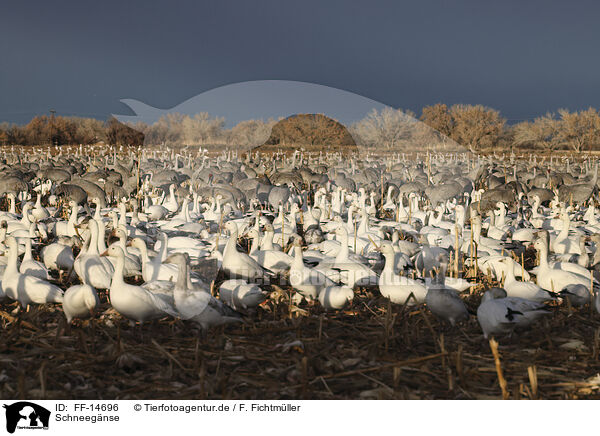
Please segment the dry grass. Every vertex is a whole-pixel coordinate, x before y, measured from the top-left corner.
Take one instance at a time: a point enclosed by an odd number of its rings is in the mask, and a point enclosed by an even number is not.
[[[2,334],[0,338],[0,397],[7,398],[93,399],[359,399],[383,398],[404,399],[469,399],[502,398],[494,357],[474,318],[459,328],[452,328],[440,322],[423,307],[405,308],[390,304],[375,291],[361,290],[350,308],[344,312],[326,313],[317,305],[290,306],[287,291],[277,292],[244,324],[211,330],[205,337],[190,324],[178,320],[164,319],[143,327],[134,326],[111,309],[104,294],[100,317],[65,331],[64,318],[60,306],[49,305],[37,307],[19,317],[10,314],[16,303],[2,305]],[[551,399],[600,398],[600,381],[596,376],[600,371],[599,353],[600,318],[587,307],[579,310],[559,306],[554,316],[532,330],[516,334],[511,338],[498,338],[501,367],[509,398],[542,398]],[[480,300],[480,291],[465,296],[467,306],[475,310]]]

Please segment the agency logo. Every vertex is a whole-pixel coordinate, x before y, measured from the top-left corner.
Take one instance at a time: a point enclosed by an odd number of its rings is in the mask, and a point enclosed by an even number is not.
[[[43,429],[48,429],[51,412],[45,408],[34,403],[25,401],[21,401],[8,405],[4,405],[6,417],[6,428],[9,433],[14,433],[16,429],[24,429],[28,430]]]

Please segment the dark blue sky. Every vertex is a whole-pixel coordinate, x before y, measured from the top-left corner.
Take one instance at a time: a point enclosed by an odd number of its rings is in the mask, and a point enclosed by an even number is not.
[[[287,0],[261,1],[112,1],[5,1],[0,8],[0,120],[22,122],[53,107],[60,114],[105,118],[111,113],[132,113],[118,100],[129,97],[166,109],[207,90],[239,81],[274,79],[312,82],[351,91],[393,106],[420,112],[422,106],[435,103],[479,103],[499,109],[509,119],[529,118],[563,107],[574,109],[600,106],[600,3],[592,1],[561,2],[547,1],[362,1]]]

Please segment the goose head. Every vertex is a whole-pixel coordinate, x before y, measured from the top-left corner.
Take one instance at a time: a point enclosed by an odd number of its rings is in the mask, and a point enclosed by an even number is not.
[[[123,252],[122,248],[116,245],[111,245],[105,252],[100,255],[103,257],[109,256],[111,257],[120,258],[124,258],[125,256],[124,252]]]
[[[146,244],[144,240],[143,239],[138,237],[139,238],[135,238],[128,243],[129,246],[136,248],[142,250],[140,249],[146,248]]]
[[[5,244],[8,248],[10,250],[17,250],[18,248],[18,244],[16,238],[12,236],[8,236],[5,240]]]
[[[180,265],[187,264],[189,261],[189,254],[187,253],[175,253],[171,255],[165,260],[165,263],[174,264],[179,266]]]
[[[348,233],[346,229],[342,226],[338,226],[335,230],[336,237],[337,236],[341,238],[346,238],[348,237]]]
[[[381,252],[383,256],[387,258],[392,258],[396,255],[395,254],[392,243],[389,241],[385,240],[381,242],[379,246],[375,247],[375,251]]]
[[[489,288],[484,294],[481,300],[481,303],[483,303],[490,300],[497,299],[506,298],[507,296],[507,292],[502,288],[496,287],[492,287],[494,288]]]
[[[251,228],[247,233],[248,238],[252,239],[256,239],[260,237],[258,230]]]
[[[236,224],[232,221],[225,222],[224,229],[230,233],[230,235],[235,235],[237,238],[238,233],[238,229]]]
[[[532,245],[533,247],[534,248],[539,252],[543,250],[546,250],[546,242],[543,237],[539,236],[537,236]]]

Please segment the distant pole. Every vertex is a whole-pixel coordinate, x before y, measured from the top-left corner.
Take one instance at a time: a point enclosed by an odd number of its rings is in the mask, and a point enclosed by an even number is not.
[[[51,113],[50,124],[50,145],[53,145],[53,141],[54,125],[55,115],[56,111],[54,109],[50,109],[49,112]]]

